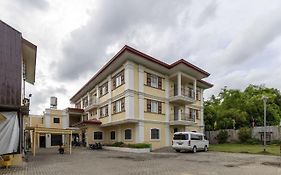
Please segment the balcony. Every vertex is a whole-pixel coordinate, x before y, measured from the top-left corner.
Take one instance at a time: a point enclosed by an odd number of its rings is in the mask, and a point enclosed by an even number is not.
[[[170,115],[170,125],[193,125],[195,122],[195,117],[190,115],[191,114],[184,112],[180,112],[182,113],[175,113]]]
[[[95,108],[98,108],[99,104],[98,106],[98,98],[94,97],[91,97],[89,101],[88,106],[85,107],[85,111],[89,111]]]
[[[178,88],[172,88],[170,91],[170,102],[180,104],[190,104],[195,102],[195,94],[193,89],[189,87],[181,86],[181,87],[179,92]]]

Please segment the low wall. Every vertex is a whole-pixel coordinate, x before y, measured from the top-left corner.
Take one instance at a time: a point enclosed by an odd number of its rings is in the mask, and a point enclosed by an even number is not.
[[[273,140],[281,140],[281,127],[279,126],[269,126],[267,127],[266,128],[266,132],[269,132],[271,136],[270,138],[271,142]],[[205,134],[211,145],[212,144],[216,144],[218,143],[217,138],[218,133],[222,130],[218,130],[216,131],[206,131]],[[239,130],[230,129],[226,129],[227,133],[228,131],[228,136],[229,136],[227,140],[229,142],[234,142],[239,141],[239,139],[238,134]],[[261,134],[264,130],[263,127],[255,127],[250,129],[252,129],[252,138],[261,139]]]
[[[150,148],[137,148],[139,149],[135,148],[131,148],[119,147],[103,146],[103,147],[105,150],[120,151],[125,152],[140,153],[148,153],[150,152]]]

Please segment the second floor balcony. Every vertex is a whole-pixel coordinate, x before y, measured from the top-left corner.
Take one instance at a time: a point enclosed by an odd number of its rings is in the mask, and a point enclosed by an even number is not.
[[[194,103],[195,101],[195,93],[193,89],[193,88],[188,87],[184,86],[179,87],[181,88],[176,87],[171,89],[170,92],[170,102],[172,102],[182,104],[187,104]]]
[[[88,105],[85,107],[85,111],[88,111],[98,107],[98,98],[94,97],[92,97],[90,98],[89,99]]]
[[[173,125],[191,125],[195,123],[195,116],[185,112],[181,112],[179,113],[174,113],[170,115],[170,124]]]

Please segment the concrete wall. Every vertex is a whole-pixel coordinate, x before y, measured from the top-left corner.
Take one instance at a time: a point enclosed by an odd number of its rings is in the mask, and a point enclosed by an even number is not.
[[[268,126],[266,131],[271,133],[271,141],[276,140],[281,140],[281,127],[279,126]],[[209,140],[211,144],[215,144],[218,143],[217,138],[217,136],[220,131],[220,130],[216,131],[206,131],[205,134],[208,140]],[[230,142],[232,142],[239,141],[239,137],[238,134],[239,130],[230,129],[226,129],[227,133],[228,131],[228,136],[229,136],[227,141]],[[252,138],[261,139],[261,135],[260,133],[264,131],[263,128],[264,127],[255,127],[253,128],[252,129]]]

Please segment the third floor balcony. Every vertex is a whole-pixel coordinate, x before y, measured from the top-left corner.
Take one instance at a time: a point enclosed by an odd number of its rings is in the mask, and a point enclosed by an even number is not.
[[[98,108],[99,103],[98,98],[94,96],[95,97],[90,97],[89,99],[88,106],[85,107],[85,111],[87,111],[91,110],[95,108]]]
[[[184,86],[180,86],[180,88],[178,88],[177,86],[173,88],[171,88],[170,93],[170,102],[178,103],[181,104],[185,104],[194,103],[195,101],[195,93],[193,89],[193,88],[188,87]]]

